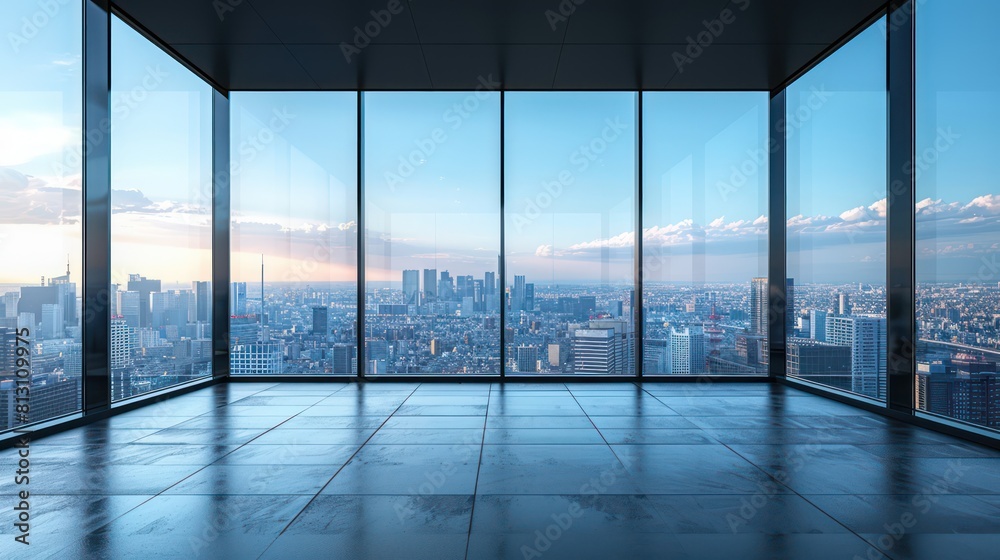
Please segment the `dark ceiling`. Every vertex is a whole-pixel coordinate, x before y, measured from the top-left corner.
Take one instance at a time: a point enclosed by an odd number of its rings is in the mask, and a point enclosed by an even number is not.
[[[473,0],[115,0],[118,9],[168,45],[222,88],[232,90],[409,90],[474,88],[491,77],[508,90],[634,89],[701,90],[773,90],[884,6],[884,0]]]

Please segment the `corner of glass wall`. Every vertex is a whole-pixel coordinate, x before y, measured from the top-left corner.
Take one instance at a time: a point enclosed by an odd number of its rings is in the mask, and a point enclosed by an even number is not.
[[[112,402],[121,400],[193,380],[210,377],[212,357],[211,323],[212,233],[212,88],[118,17],[111,18],[111,133],[114,139],[111,151],[111,380]]]
[[[0,273],[0,432],[80,411],[82,366],[81,303],[77,287],[82,277],[82,90],[82,1],[72,0],[56,3],[54,13],[46,12],[37,1],[9,0],[0,5],[0,19],[9,24],[4,47],[0,51],[0,64],[8,78],[0,88],[0,262],[4,263]]]
[[[881,401],[886,400],[887,340],[886,334],[887,74],[886,20],[884,16],[787,87],[786,139],[787,143],[787,316],[786,371],[789,378],[821,384],[837,390]]]
[[[365,374],[370,375],[500,375],[502,282],[499,277],[501,201],[500,93],[482,90],[458,92],[372,92],[363,94],[365,267]]]
[[[638,142],[638,92],[508,92],[505,96],[505,180],[504,201],[506,277],[503,292],[505,314],[505,372],[509,375],[636,375],[637,336],[633,314],[637,301],[635,291],[635,257]]]
[[[277,375],[353,375],[357,373],[357,92],[232,92],[230,96],[231,132],[231,219],[230,376]]]
[[[915,408],[920,412],[988,428],[1000,428],[1000,261],[1000,192],[995,161],[1000,148],[1000,62],[994,24],[1000,17],[1000,5],[990,0],[928,0],[916,3],[915,99],[916,157],[913,167],[915,176],[916,302]]]
[[[768,92],[644,92],[643,97],[642,297],[643,313],[643,375],[767,375],[768,292],[768,133],[769,101]]]

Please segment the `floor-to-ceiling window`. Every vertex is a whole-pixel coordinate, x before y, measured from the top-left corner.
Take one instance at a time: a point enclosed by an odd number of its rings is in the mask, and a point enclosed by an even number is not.
[[[230,355],[231,375],[325,374],[350,375],[356,373],[357,267],[357,92],[235,92],[231,94],[231,218]]]
[[[113,137],[111,165],[111,348],[112,398],[118,400],[210,375],[212,351],[211,330],[211,228],[213,196],[212,187],[212,90],[206,83],[117,17],[112,19],[111,66],[111,133]]]
[[[886,39],[883,20],[866,29],[788,87],[785,127],[787,138],[787,247],[786,363],[788,375],[877,399],[886,398],[886,217],[887,191],[886,135],[887,117],[886,88]]]
[[[990,0],[929,0],[917,3],[916,20],[916,158],[913,166],[916,182],[916,308],[917,324],[915,406],[920,410],[987,427],[1000,428],[1000,376],[997,365],[1000,360],[1000,184],[995,165],[1000,148],[1000,44],[996,37],[996,23],[1000,17],[1000,5]]]
[[[0,91],[0,294],[0,431],[80,410],[82,358],[80,301],[78,287],[82,274],[81,258],[82,226],[81,164],[83,156],[81,125],[82,113],[82,3],[75,0],[53,3],[46,12],[38,1],[8,0],[0,4],[0,17],[5,23],[4,45],[0,50],[0,63],[4,76]]]
[[[768,305],[767,271],[768,97],[766,92],[660,92],[643,94],[643,320],[643,375],[696,374],[733,375],[766,373]]]
[[[634,304],[637,165],[637,94],[633,92],[512,92],[505,94],[505,217],[506,285],[502,290],[506,312],[505,371],[513,375],[550,374],[634,375],[635,368]]]
[[[500,310],[503,288],[498,278],[500,237],[500,93],[480,91],[476,92],[448,92],[364,93],[364,129],[365,263],[365,370],[368,375],[395,374],[498,374],[500,366]]]

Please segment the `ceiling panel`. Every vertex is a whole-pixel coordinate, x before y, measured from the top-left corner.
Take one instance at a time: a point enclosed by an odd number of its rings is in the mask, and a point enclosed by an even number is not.
[[[285,43],[314,43],[339,44],[343,42],[358,47],[368,44],[399,43],[417,43],[417,35],[413,25],[410,5],[404,0],[361,0],[341,1],[319,0],[243,0],[251,3],[252,7],[263,17],[280,40]]]
[[[191,44],[280,43],[279,39],[270,29],[267,24],[245,0],[233,6],[225,0],[214,2],[210,0],[172,0],[168,2],[160,2],[144,0],[115,0],[115,5],[158,37],[169,44]]]
[[[117,0],[114,5],[224,88],[285,90],[336,89],[473,89],[494,75],[504,89],[773,89],[860,24],[884,4],[884,0],[572,0],[364,0],[334,2],[327,0],[174,0],[167,2]]]
[[[425,45],[423,48],[434,87],[442,89],[470,89],[485,88],[498,89],[501,82],[507,89],[548,89],[552,87],[560,54],[561,45],[537,44],[533,45],[465,45],[459,50],[450,45]]]

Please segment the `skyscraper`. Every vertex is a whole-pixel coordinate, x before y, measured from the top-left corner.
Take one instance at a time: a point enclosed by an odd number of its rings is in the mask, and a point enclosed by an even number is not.
[[[432,301],[437,298],[438,293],[437,276],[437,269],[423,269],[423,288],[425,299]]]
[[[617,369],[614,329],[610,328],[583,328],[573,331],[572,346],[574,372],[580,374],[613,374]]]
[[[49,339],[62,338],[64,333],[64,319],[62,306],[58,304],[42,304],[41,329],[40,337]]]
[[[247,282],[233,282],[231,286],[230,303],[230,316],[243,316],[247,315]]]
[[[511,310],[515,312],[524,311],[525,309],[525,276],[521,275],[515,275],[514,280],[514,284],[511,293]]]
[[[120,291],[117,293],[118,301],[118,310],[119,314],[128,326],[134,329],[140,327],[140,296],[139,292],[131,291]]]
[[[826,340],[826,320],[828,316],[827,311],[814,309],[810,311],[810,329],[809,338],[822,342]]]
[[[152,326],[152,305],[150,295],[161,291],[161,280],[148,279],[138,274],[129,274],[128,291],[139,292],[139,318],[141,327],[148,327]]]
[[[195,322],[209,322],[211,319],[211,312],[212,308],[211,299],[211,283],[204,281],[192,281],[192,290],[194,301],[195,312],[193,318]]]
[[[354,344],[344,343],[333,344],[332,355],[332,365],[334,374],[356,374],[356,364],[354,348]]]
[[[852,361],[850,347],[846,346],[826,343],[810,338],[790,338],[787,343],[787,376],[796,377],[851,391],[853,387],[851,367]]]
[[[700,374],[705,372],[706,355],[703,328],[699,326],[690,326],[679,331],[672,328],[670,334],[670,359],[669,363],[670,369],[669,374],[680,375]]]
[[[420,272],[417,270],[402,270],[402,289],[404,296],[404,302],[409,305],[419,304]]]
[[[826,322],[826,338],[828,343],[851,347],[852,363],[851,367],[852,383],[852,391],[879,399],[885,399],[887,354],[886,343],[886,319],[882,317],[828,316]]]
[[[484,283],[485,295],[495,295],[496,291],[496,272],[485,271]]]
[[[767,277],[756,277],[752,279],[750,298],[751,316],[750,326],[751,334],[765,335],[768,333],[770,304],[769,299],[769,285]],[[786,336],[792,336],[794,332],[795,318],[794,279],[786,278],[785,322]]]
[[[517,348],[516,358],[517,364],[517,371],[523,373],[533,373],[538,371],[538,348],[532,345],[519,345]]]
[[[110,360],[112,369],[118,369],[131,367],[132,363],[132,330],[124,318],[119,316],[115,317],[113,316],[110,324],[111,350]]]
[[[957,359],[953,358],[939,361],[918,363],[916,375],[916,406],[921,410],[963,421],[993,428],[1000,428],[1000,373],[997,373],[997,363],[983,359]]]
[[[769,286],[767,277],[754,277],[751,282],[750,303],[751,312],[750,329],[751,334],[760,335],[766,335],[768,331],[768,310]]]
[[[312,333],[315,335],[324,337],[329,334],[329,329],[328,308],[324,306],[317,306],[312,308]]]
[[[581,373],[628,375],[635,371],[635,356],[634,333],[630,322],[615,319],[591,320],[588,327],[574,330],[572,337],[572,350],[575,373]]]
[[[850,301],[850,297],[848,293],[836,293],[834,296],[835,312],[840,315],[851,315],[852,311],[852,306]]]

